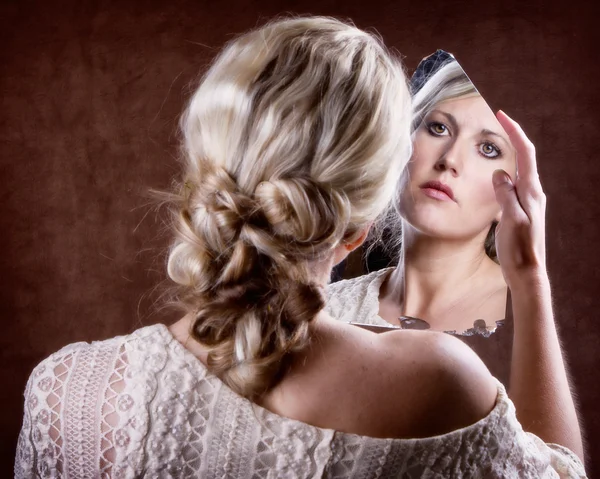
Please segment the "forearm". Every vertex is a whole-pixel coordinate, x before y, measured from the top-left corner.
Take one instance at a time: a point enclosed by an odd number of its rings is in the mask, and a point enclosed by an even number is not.
[[[545,275],[539,280],[511,287],[514,318],[514,336],[510,388],[510,395],[515,405],[518,418],[526,431],[535,434],[546,442],[559,444],[569,448],[583,460],[583,450],[581,434],[553,315],[550,285]]]

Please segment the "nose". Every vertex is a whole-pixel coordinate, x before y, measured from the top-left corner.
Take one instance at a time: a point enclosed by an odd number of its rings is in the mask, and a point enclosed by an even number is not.
[[[447,149],[444,150],[434,165],[434,170],[442,172],[449,171],[453,176],[457,176],[462,168],[461,156],[458,150],[459,150],[457,143],[453,141],[453,143],[449,145]]]

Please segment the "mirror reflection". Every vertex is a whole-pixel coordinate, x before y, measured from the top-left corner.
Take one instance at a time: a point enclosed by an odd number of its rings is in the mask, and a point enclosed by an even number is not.
[[[369,274],[330,285],[330,309],[334,315],[347,317],[372,329],[384,330],[390,327],[406,329],[432,329],[456,335],[476,350],[493,374],[507,384],[509,375],[512,334],[510,295],[499,265],[495,249],[495,231],[501,212],[492,184],[493,171],[503,169],[514,177],[516,165],[513,147],[493,112],[453,55],[441,49],[421,61],[411,80],[413,99],[413,155],[400,180],[395,203],[374,234],[384,245],[373,245],[364,265]],[[350,264],[346,266],[345,277],[356,275]]]

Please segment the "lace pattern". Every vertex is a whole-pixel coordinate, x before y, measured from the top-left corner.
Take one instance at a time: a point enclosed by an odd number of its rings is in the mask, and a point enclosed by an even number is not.
[[[388,273],[392,271],[395,267],[390,267],[359,277],[340,281],[329,285],[327,289],[328,300],[326,310],[332,317],[345,322],[351,322],[358,325],[368,325],[384,327],[391,329],[429,329],[429,324],[422,319],[405,316],[399,318],[401,326],[391,324],[379,316],[379,297],[380,289]],[[481,336],[488,339],[499,328],[504,326],[505,320],[495,321],[493,325],[488,325],[484,319],[476,319],[472,327],[462,331],[444,331],[454,336],[462,337]]]
[[[489,477],[494,478],[585,477],[583,466],[573,453],[559,446],[547,445],[537,438],[523,432],[515,417],[514,408],[500,383],[497,404],[488,417],[469,427],[433,438],[410,440],[377,439],[322,429],[276,415],[237,395],[216,378],[208,374],[203,364],[173,338],[165,326],[158,325],[140,329],[130,335],[90,344],[78,343],[65,348],[46,359],[32,372],[25,393],[25,410],[15,463],[15,478],[139,478],[238,478],[245,479],[321,477],[334,478],[391,478]]]

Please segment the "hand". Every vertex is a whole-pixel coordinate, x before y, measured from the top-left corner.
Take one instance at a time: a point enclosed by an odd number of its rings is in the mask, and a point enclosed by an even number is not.
[[[535,148],[518,124],[511,119],[503,112],[499,110],[497,117],[501,125],[507,133],[516,152],[517,178],[513,180],[504,170],[494,171],[493,182],[496,197],[502,209],[502,215],[496,231],[496,250],[503,273],[509,287],[529,281],[539,281],[547,277],[545,254],[545,220],[546,198],[542,188],[537,170]]]

